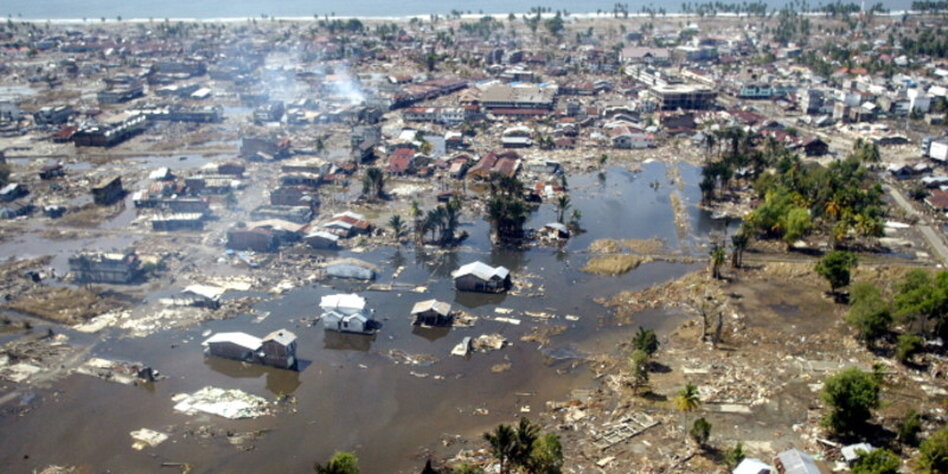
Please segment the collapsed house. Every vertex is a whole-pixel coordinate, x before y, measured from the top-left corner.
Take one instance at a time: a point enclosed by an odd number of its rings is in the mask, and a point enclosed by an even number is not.
[[[508,269],[502,266],[492,267],[480,261],[476,261],[462,266],[457,270],[452,273],[455,288],[460,291],[464,291],[494,293],[499,293],[507,291],[512,285],[510,274]]]
[[[125,196],[120,176],[112,176],[103,179],[96,185],[92,187],[91,191],[93,195],[94,203],[98,205],[107,206],[112,204],[120,200]]]
[[[75,281],[81,283],[103,283],[126,284],[131,283],[140,277],[142,273],[139,257],[132,251],[121,253],[82,252],[68,259],[69,269],[74,275]]]
[[[365,299],[355,294],[336,294],[321,297],[320,307],[323,311],[321,317],[324,329],[342,332],[369,334],[374,332],[375,325],[373,310],[367,308]]]
[[[246,362],[254,363],[286,369],[293,369],[297,367],[296,351],[297,347],[295,334],[285,329],[281,329],[271,333],[262,339],[242,332],[230,332],[214,334],[202,343],[205,348],[204,353],[208,355]]]

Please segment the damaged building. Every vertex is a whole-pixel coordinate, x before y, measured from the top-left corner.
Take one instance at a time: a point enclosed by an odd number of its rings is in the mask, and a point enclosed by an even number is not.
[[[131,251],[123,253],[82,252],[68,259],[69,269],[73,273],[75,281],[81,283],[100,283],[123,284],[133,283],[142,276],[141,262],[137,254]]]

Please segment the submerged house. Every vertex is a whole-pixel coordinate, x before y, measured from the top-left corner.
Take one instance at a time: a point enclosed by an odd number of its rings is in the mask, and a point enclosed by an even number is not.
[[[508,269],[502,266],[492,267],[480,261],[476,261],[462,266],[452,274],[454,281],[455,288],[460,291],[465,291],[495,293],[500,293],[506,291],[512,286],[510,274]]]
[[[411,312],[414,317],[413,325],[437,326],[441,326],[450,324],[452,319],[451,314],[451,304],[433,299],[415,303]]]
[[[255,360],[257,350],[261,347],[262,341],[260,338],[241,332],[227,332],[214,334],[202,343],[205,348],[205,354],[225,358],[242,361],[251,362]]]
[[[323,311],[321,318],[325,329],[344,332],[368,334],[374,331],[374,319],[373,310],[367,309],[365,299],[355,294],[336,294],[321,297],[320,307]]]
[[[297,362],[296,355],[296,344],[297,336],[293,333],[285,329],[281,329],[271,333],[264,338],[262,342],[259,354],[261,361],[264,365],[288,369],[295,367]]]
[[[271,333],[262,339],[242,332],[230,332],[214,334],[201,344],[205,347],[204,354],[235,360],[260,364],[285,369],[293,369],[297,366],[296,349],[297,335],[285,329],[280,329]]]

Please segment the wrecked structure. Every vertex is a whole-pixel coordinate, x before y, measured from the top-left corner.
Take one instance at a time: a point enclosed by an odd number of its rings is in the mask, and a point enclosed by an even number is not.
[[[68,259],[69,269],[73,274],[76,282],[85,283],[98,283],[127,284],[132,283],[143,275],[140,259],[137,254],[132,251],[128,251],[124,253],[87,252],[80,253]]]

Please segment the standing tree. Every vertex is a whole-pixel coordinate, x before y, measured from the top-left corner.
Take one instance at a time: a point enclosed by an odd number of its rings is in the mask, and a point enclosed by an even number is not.
[[[659,349],[659,342],[656,334],[653,330],[644,328],[640,326],[633,339],[632,344],[634,349],[643,351],[648,356],[652,355]]]
[[[359,474],[360,470],[358,466],[358,459],[353,453],[345,452],[336,452],[330,459],[325,466],[316,463],[313,468],[317,474]]]
[[[894,453],[886,449],[880,448],[867,453],[863,450],[856,451],[861,457],[852,465],[851,474],[897,474],[901,466],[900,458]]]
[[[389,225],[392,229],[394,235],[396,239],[400,239],[404,233],[404,224],[400,215],[396,214],[392,215],[388,222]]]
[[[557,219],[559,223],[563,223],[566,211],[570,208],[571,205],[569,196],[564,194],[558,197],[556,201],[556,205],[558,213],[558,217]]]
[[[801,207],[795,207],[788,211],[783,220],[782,227],[784,230],[783,239],[787,246],[788,252],[795,242],[808,234],[812,226],[812,221],[808,210]]]
[[[541,474],[558,474],[562,473],[563,457],[562,446],[557,435],[550,433],[542,435],[534,442],[527,467],[527,472]]]
[[[948,472],[948,428],[943,427],[920,445],[919,452],[919,456],[916,464],[917,472],[924,474],[936,474]]]
[[[710,252],[711,273],[713,278],[718,279],[722,278],[721,267],[726,260],[726,252],[722,245],[714,245]]]
[[[726,451],[724,460],[727,466],[732,470],[738,466],[746,456],[742,442],[738,441],[734,447]]]
[[[539,435],[539,427],[528,420],[522,417],[519,422],[515,431],[514,436],[515,440],[514,447],[509,459],[510,465],[514,466],[527,467],[532,453],[533,446]]]
[[[694,421],[693,425],[689,431],[689,435],[701,449],[706,449],[712,425],[704,418],[702,417]]]
[[[835,294],[838,289],[848,285],[850,281],[851,270],[857,267],[858,262],[855,254],[845,251],[831,251],[819,260],[814,270],[831,284],[831,291]]]
[[[916,411],[910,409],[904,418],[899,422],[897,430],[897,438],[899,442],[908,446],[917,446],[919,442],[918,434],[921,432],[922,427],[921,422],[921,418]]]
[[[742,230],[731,237],[733,246],[732,255],[732,267],[737,268],[741,268],[743,261],[743,255],[750,241],[749,235]]]
[[[491,453],[498,461],[500,465],[500,474],[507,474],[511,471],[508,463],[516,450],[516,437],[514,431],[509,425],[501,424],[492,432],[484,433],[484,438],[490,445],[489,449]]]
[[[649,357],[647,353],[639,349],[633,351],[629,358],[629,362],[632,378],[632,383],[635,393],[638,393],[639,389],[647,384],[649,379],[649,373],[648,369],[649,365]]]
[[[851,306],[846,318],[846,322],[857,330],[859,338],[870,348],[874,341],[886,333],[892,320],[888,305],[882,297],[878,289],[873,284],[861,282],[853,285],[850,300]]]
[[[377,167],[369,167],[363,179],[363,183],[362,194],[371,199],[381,199],[384,195],[384,175],[382,170]]]
[[[836,433],[843,434],[857,432],[872,415],[871,411],[879,406],[879,397],[880,389],[879,382],[872,374],[862,372],[858,368],[852,367],[836,374],[825,381],[821,397],[824,402],[829,406],[830,412],[823,418],[823,424]]]
[[[700,399],[697,387],[691,383],[687,383],[685,387],[679,391],[674,400],[674,403],[677,410],[683,412],[691,412],[697,410],[700,406]]]

